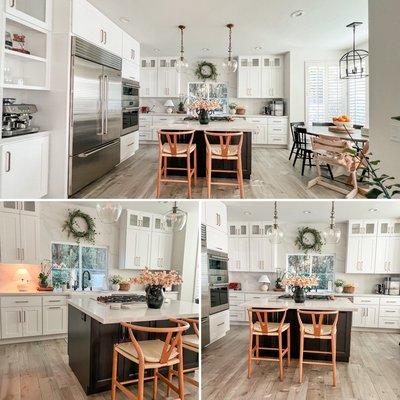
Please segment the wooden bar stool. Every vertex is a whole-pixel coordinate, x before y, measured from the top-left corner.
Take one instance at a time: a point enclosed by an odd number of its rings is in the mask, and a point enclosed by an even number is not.
[[[129,323],[121,323],[122,326],[128,329],[130,342],[121,343],[114,345],[112,372],[112,378],[111,399],[116,400],[116,388],[120,389],[129,399],[136,400],[144,400],[144,382],[147,380],[153,380],[153,399],[156,399],[158,390],[158,378],[178,394],[180,399],[184,400],[183,348],[182,345],[182,333],[191,327],[187,322],[172,319],[169,321],[176,325],[172,327],[158,328],[134,325]],[[117,380],[118,354],[139,365],[139,375],[137,379],[121,382]],[[178,379],[179,383],[177,387],[168,379],[158,372],[159,368],[169,367],[174,365],[178,365]],[[139,341],[135,338],[134,331],[155,334],[167,334],[164,341],[159,339]],[[138,395],[136,396],[124,386],[138,382]],[[145,377],[145,369],[154,369],[153,376]]]
[[[297,312],[300,328],[300,357],[299,361],[300,383],[302,383],[303,377],[303,364],[326,365],[331,365],[333,370],[333,386],[336,386],[336,340],[337,324],[339,312],[337,311],[316,311],[298,310]],[[312,350],[304,350],[304,339],[322,340],[331,340],[331,352]],[[330,362],[303,360],[304,353],[331,355],[332,361]],[[303,322],[302,316],[308,317],[308,323],[311,316],[311,324]],[[330,316],[335,316],[332,324],[327,323]],[[324,324],[324,318],[326,315],[326,324]]]
[[[244,197],[242,161],[243,132],[236,132],[226,133],[205,131],[206,153],[206,171],[208,194],[208,198],[211,198],[211,189],[212,185],[234,186],[238,186],[240,193],[240,198]],[[212,172],[221,173],[232,173],[237,175],[237,183],[225,182],[212,182]],[[222,169],[212,169],[212,160],[224,160],[235,161],[237,162],[237,166],[236,170]],[[210,138],[216,138],[218,143],[216,144],[210,143]],[[239,138],[238,143],[236,144],[231,144],[234,138]]]
[[[287,355],[287,365],[290,366],[290,323],[285,323],[287,308],[277,309],[265,309],[249,308],[248,311],[250,331],[248,353],[248,378],[250,378],[252,373],[252,361],[256,360],[257,362],[261,360],[276,361],[279,363],[279,377],[280,381],[283,381],[283,357]],[[266,347],[260,347],[259,339],[263,336],[278,337],[278,348]],[[259,357],[259,350],[267,350],[278,351],[278,358],[266,357]],[[287,347],[283,349],[282,339],[284,330],[287,332]],[[253,337],[255,337],[255,345],[253,348]],[[280,321],[278,322],[274,322],[270,320]]]
[[[192,325],[195,334],[188,334],[182,335],[182,340],[183,348],[194,352],[199,354],[199,333],[198,324],[199,324],[198,320],[192,319],[179,319]],[[184,376],[184,380],[197,387],[199,386],[199,382],[196,380],[185,375]],[[168,379],[171,381],[173,375],[178,376],[178,371],[174,370],[174,366],[170,366],[169,369]],[[198,367],[192,368],[184,369],[183,374],[194,372],[198,370]],[[167,397],[170,393],[170,389],[168,386],[167,391]]]
[[[167,131],[159,130],[158,133],[159,155],[157,181],[157,198],[160,198],[161,183],[188,183],[188,198],[192,198],[192,178],[195,186],[197,182],[197,161],[196,144],[193,144],[193,140],[195,131]],[[168,158],[186,158],[186,168],[182,167],[168,167]],[[187,175],[187,179],[172,179],[167,177],[168,170],[173,171],[186,171]],[[193,152],[193,168],[191,165],[191,155]]]

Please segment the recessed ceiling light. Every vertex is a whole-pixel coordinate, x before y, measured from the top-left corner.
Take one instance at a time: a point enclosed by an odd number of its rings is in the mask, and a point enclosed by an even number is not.
[[[311,211],[306,210],[302,212],[305,214],[311,214]]]
[[[380,211],[376,208],[370,208],[369,211],[371,212],[375,212]]]
[[[302,10],[297,10],[293,12],[289,15],[293,18],[297,18],[302,16],[306,13]]]
[[[120,20],[120,22],[124,23],[128,23],[132,20],[131,19],[126,17],[122,17],[118,20]]]
[[[262,47],[261,46],[257,46],[253,48],[256,50],[262,50]]]
[[[159,53],[160,51],[160,49],[156,48],[154,50],[155,53]]]
[[[210,51],[210,48],[202,48],[202,51]]]
[[[244,211],[243,214],[247,216],[249,216],[253,214],[249,211]]]

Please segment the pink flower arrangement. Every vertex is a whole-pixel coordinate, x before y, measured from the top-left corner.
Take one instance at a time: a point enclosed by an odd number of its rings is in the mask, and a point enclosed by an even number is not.
[[[137,276],[130,279],[130,283],[139,285],[154,286],[170,287],[173,285],[179,285],[183,283],[183,281],[181,277],[176,271],[172,270],[168,272],[164,271],[160,272],[151,272],[147,267],[141,274]]]
[[[319,281],[319,279],[315,276],[308,276],[292,275],[287,278],[283,279],[282,284],[287,286],[294,287],[306,288],[307,287],[317,286]]]
[[[220,108],[221,107],[220,103],[216,100],[196,100],[191,103],[191,104],[189,108],[192,110],[202,110],[213,111]]]

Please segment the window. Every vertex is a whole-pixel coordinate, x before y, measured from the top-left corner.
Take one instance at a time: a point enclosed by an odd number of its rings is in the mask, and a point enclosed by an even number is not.
[[[52,272],[52,281],[54,286],[58,286],[64,283],[69,283],[71,287],[75,286],[82,287],[82,276],[84,271],[89,271],[91,278],[91,286],[95,289],[103,289],[107,288],[108,251],[106,247],[90,246],[86,246],[74,244],[62,243],[52,243],[51,247],[53,271]]]
[[[339,78],[339,64],[331,62],[306,62],[306,69],[306,119],[307,123],[311,124],[315,122],[330,122],[333,117],[344,114],[345,109],[343,83]]]
[[[348,113],[352,120],[354,124],[366,126],[368,121],[367,116],[367,77],[362,79],[348,79]]]
[[[335,256],[331,254],[326,254],[322,255],[318,254],[311,254],[307,255],[303,254],[289,254],[287,257],[287,272],[291,274],[316,275],[319,279],[319,283],[316,291],[333,291],[334,281],[335,280],[334,267]]]
[[[218,83],[190,82],[188,85],[188,98],[189,104],[195,100],[200,98],[212,100],[218,100],[222,107],[214,112],[221,113],[226,114],[228,111],[228,89],[226,83]]]

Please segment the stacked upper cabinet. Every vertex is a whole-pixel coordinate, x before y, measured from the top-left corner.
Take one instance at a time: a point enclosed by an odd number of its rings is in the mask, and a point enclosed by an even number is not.
[[[169,97],[173,98],[179,97],[180,93],[180,74],[176,70],[177,58],[171,57],[162,57],[158,59],[158,97]]]
[[[377,249],[376,254],[376,265],[375,272],[385,274],[400,274],[400,220],[380,220],[378,224]]]
[[[284,98],[284,90],[283,79],[284,75],[283,66],[283,57],[279,56],[265,56],[262,59],[261,75],[262,73],[261,82],[262,80],[261,97],[264,98]]]
[[[6,0],[6,13],[9,14],[47,30],[51,30],[52,0]]]
[[[261,57],[239,57],[238,82],[238,98],[261,98]]]
[[[139,64],[140,60],[140,44],[133,38],[127,34],[128,33],[123,32],[123,50],[122,73],[122,77],[128,79],[136,81],[140,81],[140,68]]]
[[[157,89],[158,85],[157,84],[157,78],[158,80],[157,71],[158,71],[157,66],[158,60],[154,57],[152,58],[142,58],[141,61],[141,73],[140,71],[141,78],[140,93],[140,97],[157,97],[158,94]]]

